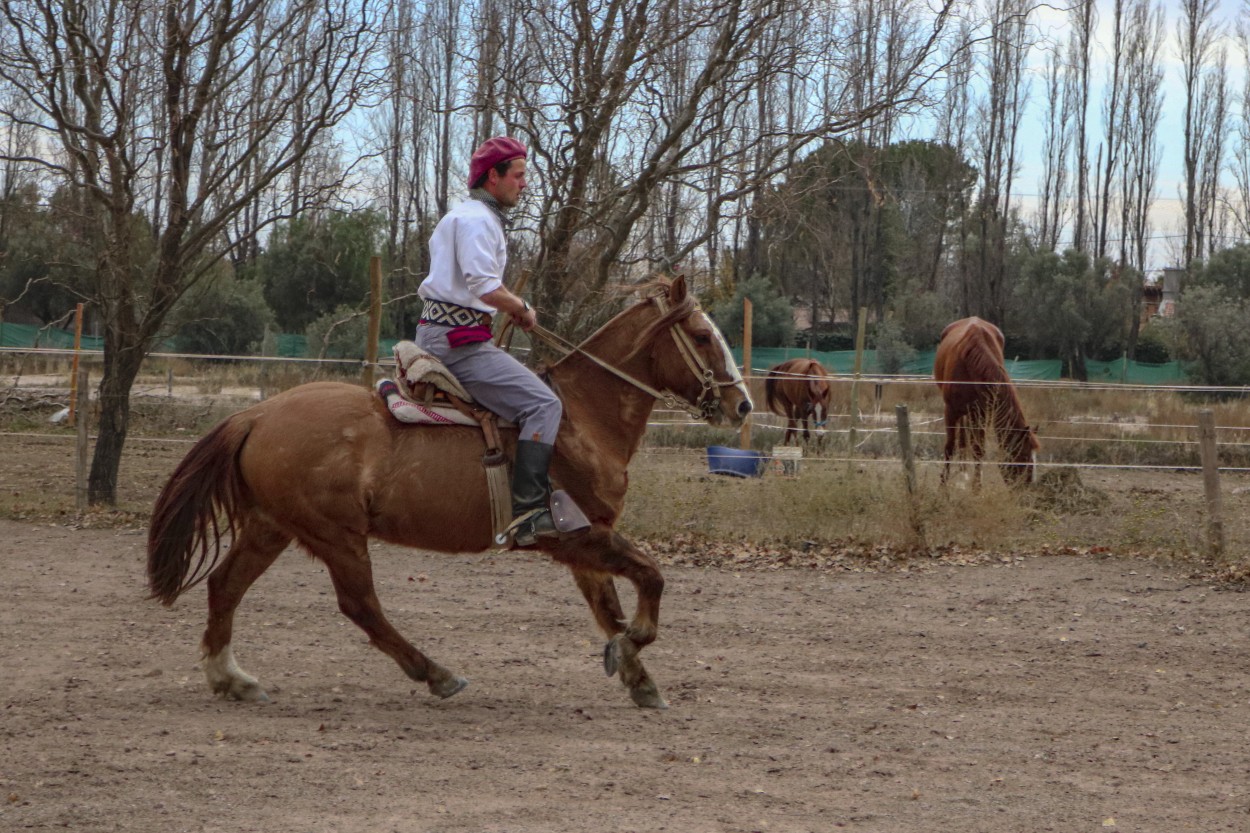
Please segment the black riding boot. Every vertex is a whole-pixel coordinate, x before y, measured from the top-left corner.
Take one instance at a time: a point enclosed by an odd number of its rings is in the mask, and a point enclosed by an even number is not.
[[[549,508],[551,491],[548,470],[554,448],[550,444],[523,440],[517,442],[512,481],[512,496],[514,525],[521,520],[515,531],[515,542],[522,546],[533,545],[538,537],[558,536]]]

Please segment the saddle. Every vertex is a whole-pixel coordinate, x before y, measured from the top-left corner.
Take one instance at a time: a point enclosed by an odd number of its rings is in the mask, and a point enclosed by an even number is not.
[[[501,546],[511,541],[511,492],[507,457],[503,450],[498,427],[515,427],[511,423],[476,403],[443,363],[411,341],[400,341],[392,348],[398,371],[398,381],[383,379],[378,384],[378,390],[393,417],[403,423],[438,426],[456,425],[482,428],[486,446],[482,462],[487,478],[495,540]],[[551,511],[556,527],[561,533],[577,531],[589,526],[589,521],[569,495],[562,490],[554,490],[551,496]]]
[[[438,359],[410,341],[400,341],[393,347],[399,378],[395,385],[399,396],[386,396],[388,408],[397,421],[413,424],[482,426],[487,438],[489,447],[500,448],[497,432],[493,436],[488,427],[494,428],[501,422],[498,416],[476,404],[468,393],[448,369]],[[502,421],[503,426],[511,426],[507,421]]]

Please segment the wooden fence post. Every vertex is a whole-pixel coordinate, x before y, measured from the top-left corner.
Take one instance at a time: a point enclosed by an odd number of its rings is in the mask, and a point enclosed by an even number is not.
[[[71,388],[70,392],[68,421],[71,426],[75,424],[78,393],[78,376],[80,357],[82,330],[83,303],[76,304],[75,319],[75,326],[74,349],[70,376]]]
[[[1207,534],[1207,545],[1209,556],[1220,561],[1224,552],[1224,539],[1219,481],[1219,468],[1213,412],[1209,409],[1204,409],[1199,412],[1199,439],[1203,473],[1204,488],[1208,515]]]
[[[270,330],[270,325],[265,323],[261,344],[261,366],[259,376],[259,399],[263,401],[268,398],[269,390],[270,364],[268,360],[273,337]]]
[[[88,450],[88,427],[90,422],[88,381],[89,375],[86,368],[80,368],[75,375],[78,416],[76,424],[75,474],[76,478],[76,505],[79,512],[86,510],[88,505],[88,468],[87,464]]]
[[[855,349],[855,355],[850,394],[849,415],[850,419],[849,438],[849,448],[854,449],[857,442],[857,429],[860,415],[858,407],[858,384],[862,370],[866,328],[867,307],[861,307],[859,313]]]
[[[378,359],[382,297],[382,273],[380,256],[373,255],[370,262],[370,278],[371,290],[365,365],[363,376],[364,383],[367,388],[372,388],[374,384],[374,372]]]
[[[749,393],[750,385],[752,361],[753,319],[753,306],[750,299],[743,297],[743,377]],[[749,414],[744,421],[740,431],[740,447],[744,450],[749,450],[751,446],[751,418]]]
[[[895,406],[897,424],[909,504],[909,516],[913,533],[920,544],[925,546],[925,537],[923,521],[920,514],[918,501],[914,453],[911,440],[908,409],[906,404],[899,403]]]

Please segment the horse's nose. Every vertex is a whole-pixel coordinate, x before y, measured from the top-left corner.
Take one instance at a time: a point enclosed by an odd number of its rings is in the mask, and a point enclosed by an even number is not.
[[[752,403],[747,399],[740,401],[738,408],[738,417],[745,418],[752,410]]]

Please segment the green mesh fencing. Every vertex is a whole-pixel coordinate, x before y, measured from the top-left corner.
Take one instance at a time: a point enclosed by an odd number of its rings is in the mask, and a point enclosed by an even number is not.
[[[1150,364],[1118,360],[1111,362],[1087,361],[1088,381],[1135,384],[1184,384],[1188,382],[1179,362],[1163,364]],[[844,375],[854,373],[855,351],[811,351],[801,348],[752,348],[752,366],[757,375],[791,358],[813,358],[835,374]],[[1008,359],[1005,366],[1013,380],[1060,380],[1063,364],[1059,359],[1031,360]],[[905,363],[900,371],[905,374],[931,376],[936,350],[919,352],[911,361]],[[861,373],[872,375],[880,373],[875,350],[864,350]],[[734,360],[742,362],[742,348],[733,348]]]
[[[1088,380],[1092,382],[1164,385],[1189,383],[1179,363],[1150,364],[1122,360],[1108,362],[1087,361]],[[752,366],[758,375],[790,358],[813,358],[835,374],[846,375],[854,372],[855,351],[809,351],[803,348],[752,348]],[[0,347],[73,349],[74,332],[56,328],[22,324],[0,323]],[[1009,360],[1005,364],[1011,378],[1019,380],[1059,380],[1063,363],[1059,360]],[[307,338],[301,334],[280,333],[275,336],[276,356],[283,358],[302,358],[307,356]],[[903,374],[931,376],[936,350],[919,353],[900,370]],[[872,375],[880,373],[875,350],[865,350],[863,356],[862,373]],[[83,350],[103,350],[102,337],[82,336],[81,345]],[[389,361],[396,339],[379,341],[379,361]],[[736,362],[742,362],[742,348],[733,348]]]
[[[72,331],[49,327],[9,323],[0,323],[0,347],[20,348],[74,349],[74,335]],[[81,336],[81,348],[85,350],[103,350],[103,337]]]
[[[301,358],[306,355],[307,347],[307,337],[301,334],[278,333],[275,337],[276,356],[287,358]]]
[[[1181,367],[1180,361],[1161,364],[1151,364],[1122,360],[1110,362],[1086,361],[1088,381],[1113,383],[1169,385],[1188,384],[1188,379]]]

